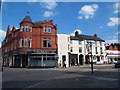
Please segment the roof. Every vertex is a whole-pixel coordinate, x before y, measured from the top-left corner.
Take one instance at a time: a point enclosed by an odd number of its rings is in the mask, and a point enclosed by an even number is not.
[[[110,44],[109,46],[106,46],[106,50],[109,50],[109,48],[111,45],[114,50],[115,45],[120,52],[120,44],[118,43],[116,43],[112,44],[114,43]]]
[[[105,42],[105,41],[98,37],[86,35],[78,34],[80,35],[74,36],[80,39],[86,40],[90,40],[101,41]]]
[[[23,20],[21,23],[25,22],[32,23],[32,21],[29,15],[27,15]]]
[[[75,37],[76,36],[70,36],[70,40],[78,40],[82,41],[83,39]]]
[[[42,25],[43,21],[38,21],[33,23],[33,27],[42,27]]]

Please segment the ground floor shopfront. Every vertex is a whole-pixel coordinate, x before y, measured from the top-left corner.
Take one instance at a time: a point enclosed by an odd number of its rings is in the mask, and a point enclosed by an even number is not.
[[[55,67],[56,65],[56,61],[57,61],[55,57],[56,53],[41,53],[37,52],[39,53],[30,53],[24,54],[26,53],[20,54],[11,54],[3,56],[3,65],[9,67],[25,67],[23,68],[28,67]]]
[[[59,66],[60,64],[62,68],[65,60],[66,60],[67,64],[66,62],[67,67],[74,66],[82,65],[86,64],[90,64],[91,62],[91,55],[87,54],[88,55],[79,54],[75,54],[71,53],[73,54],[69,53],[67,54],[61,54],[59,55],[60,59],[59,57],[58,62],[60,63]],[[107,56],[103,55],[92,55],[92,59],[93,63],[95,63],[99,62],[104,63],[105,61],[105,57]]]

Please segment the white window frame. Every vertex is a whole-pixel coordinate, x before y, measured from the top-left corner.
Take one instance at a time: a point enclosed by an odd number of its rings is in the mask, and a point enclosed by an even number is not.
[[[23,38],[21,38],[20,41],[20,47],[24,47],[22,46],[23,44]]]
[[[51,47],[48,46],[48,48],[52,48],[52,38],[48,38],[48,42],[47,45],[49,43],[49,39],[51,43]]]
[[[48,32],[47,31],[47,26],[44,26],[44,33]],[[46,32],[45,30],[46,28]]]
[[[30,26],[29,31],[30,32],[32,32],[32,26]]]
[[[51,32],[51,27],[49,25],[48,29],[48,33],[52,33]],[[50,28],[50,32],[49,31]]]
[[[25,25],[25,31],[27,31],[28,31],[28,25]],[[26,29],[27,29],[27,30],[26,30]]]
[[[32,46],[32,38],[29,38],[29,48],[33,47]]]
[[[24,31],[24,25],[22,25],[21,30],[22,31]]]
[[[27,37],[25,37],[24,40],[24,47],[27,47]]]

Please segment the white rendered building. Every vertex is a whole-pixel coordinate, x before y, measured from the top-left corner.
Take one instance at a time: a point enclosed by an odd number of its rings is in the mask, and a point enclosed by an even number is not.
[[[58,34],[58,54],[59,56],[58,63],[62,65],[60,66],[63,66],[63,63],[65,59],[67,63],[66,66],[68,67],[74,65],[78,65],[89,64],[91,61],[91,45],[92,47],[92,59],[94,63],[99,62],[104,63],[104,62],[106,55],[105,45],[105,41],[97,37],[97,34],[95,34],[94,36],[82,35],[77,33],[79,32],[75,32],[75,36],[70,36],[66,34]],[[92,42],[91,44],[90,46],[90,42]]]

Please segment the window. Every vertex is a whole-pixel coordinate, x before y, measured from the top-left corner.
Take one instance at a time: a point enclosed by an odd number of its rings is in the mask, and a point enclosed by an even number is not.
[[[27,38],[24,38],[24,47],[27,47]]]
[[[21,31],[24,31],[24,25],[22,25],[22,27]]]
[[[6,47],[6,53],[7,51],[7,45]]]
[[[44,32],[47,32],[47,26],[44,27]]]
[[[80,40],[79,43],[80,46],[82,44]]]
[[[90,48],[89,45],[87,50],[89,51],[87,52],[90,52]]]
[[[12,51],[14,47],[14,43],[12,43]]]
[[[95,45],[97,45],[97,41],[95,41]]]
[[[70,42],[70,37],[68,37],[68,42]]]
[[[73,52],[73,47],[71,47],[71,52]]]
[[[89,40],[86,41],[88,45],[89,41]]]
[[[23,47],[23,38],[21,38],[21,42],[20,47]]]
[[[70,40],[71,45],[72,44],[72,40]]]
[[[32,26],[30,26],[29,31],[30,32],[32,32]]]
[[[51,27],[48,27],[48,33],[51,33]]]
[[[93,56],[93,60],[96,60],[96,56]]]
[[[100,47],[100,50],[102,54],[102,47]]]
[[[25,26],[25,31],[28,31],[28,25]]]
[[[104,60],[104,56],[101,56],[101,60]]]
[[[97,47],[95,47],[96,49],[96,54],[97,52]]]
[[[48,40],[48,47],[52,47],[52,39],[50,37]]]
[[[47,39],[45,38],[43,38],[43,47],[47,47]]]
[[[82,53],[82,47],[79,47],[79,52]]]
[[[100,45],[102,45],[102,43],[103,42],[99,41]]]
[[[32,39],[30,37],[29,40],[29,48],[31,48],[31,44],[32,44],[31,41],[32,43]]]
[[[70,45],[68,45],[68,52],[70,49]]]

